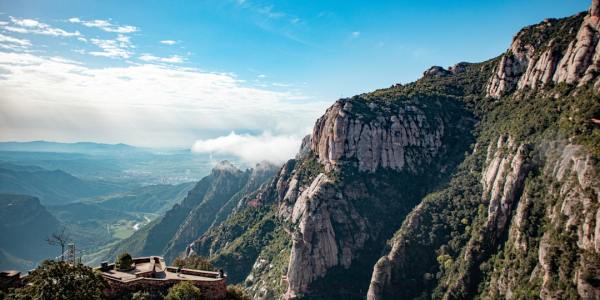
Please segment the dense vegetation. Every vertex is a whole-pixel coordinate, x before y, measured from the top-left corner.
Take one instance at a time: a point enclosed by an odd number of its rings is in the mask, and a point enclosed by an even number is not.
[[[57,300],[103,299],[103,289],[107,287],[107,284],[100,274],[96,272],[89,267],[79,264],[72,265],[66,262],[58,261],[44,261],[41,265],[30,273],[27,278],[27,286],[16,289],[9,293],[5,299],[26,300],[24,299]]]

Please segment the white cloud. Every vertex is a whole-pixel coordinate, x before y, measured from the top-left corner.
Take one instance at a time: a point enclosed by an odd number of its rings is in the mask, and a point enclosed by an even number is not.
[[[148,62],[154,62],[175,63],[183,63],[184,59],[183,57],[176,55],[175,55],[168,57],[159,57],[149,54],[144,54],[139,57],[140,60]]]
[[[312,101],[299,94],[289,91],[274,91],[247,86],[233,75],[205,72],[189,68],[153,64],[131,65],[120,67],[93,68],[73,61],[24,53],[0,53],[0,67],[3,71],[0,78],[0,140],[54,140],[67,142],[89,140],[114,143],[121,142],[145,146],[168,146],[189,147],[197,140],[204,140],[225,135],[231,132],[272,132],[271,138],[266,135],[257,137],[258,141],[267,142],[274,140],[281,142],[284,147],[279,147],[278,143],[272,143],[275,158],[287,157],[296,150],[296,146],[286,146],[289,140],[277,138],[283,136],[300,137],[308,132],[318,117],[330,103]],[[250,154],[239,153],[251,160]]]
[[[130,49],[134,47],[131,42],[129,37],[119,34],[117,38],[112,40],[110,39],[106,40],[102,39],[90,39],[91,43],[101,48],[103,51],[93,51],[87,52],[91,55],[95,56],[99,56],[111,58],[122,58],[126,59],[131,57],[133,53]]]
[[[359,37],[361,34],[361,32],[357,31],[355,31],[351,33],[352,37],[355,38]]]
[[[9,36],[8,36],[1,34],[0,35],[0,43],[4,44],[6,43],[15,45],[21,47],[27,47],[31,46],[31,44],[29,40],[24,39],[20,39]]]
[[[89,21],[82,20],[76,17],[72,17],[67,20],[72,23],[80,24],[87,27],[97,28],[107,32],[122,33],[132,33],[138,31],[137,27],[129,25],[123,25],[123,26],[112,24],[108,21],[99,19],[93,20],[87,20]]]
[[[277,164],[282,163],[295,156],[299,149],[302,137],[294,135],[280,135],[274,136],[268,131],[258,135],[242,135],[232,132],[228,135],[212,139],[197,140],[192,147],[192,151],[200,153],[227,155],[233,155],[244,161],[251,163],[266,161]]]
[[[47,24],[38,21],[33,19],[21,19],[10,16],[12,26],[6,25],[2,25],[2,28],[7,31],[15,32],[20,33],[30,33],[35,34],[67,37],[78,36],[82,35],[77,31],[73,32],[69,32],[59,28],[53,27]]]
[[[177,42],[173,40],[163,40],[161,41],[160,42],[160,43],[168,45],[175,45]]]

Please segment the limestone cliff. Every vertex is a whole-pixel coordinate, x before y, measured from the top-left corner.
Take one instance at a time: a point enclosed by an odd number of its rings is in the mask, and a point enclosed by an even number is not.
[[[598,0],[594,0],[594,6],[588,14],[581,14],[565,20],[547,19],[542,23],[525,28],[518,33],[513,40],[511,46],[503,56],[487,86],[487,95],[496,98],[516,90],[522,90],[526,88],[537,89],[551,84],[566,83],[581,86],[591,82],[598,90],[600,88],[596,74],[600,61],[600,52],[597,48],[600,37],[600,20],[595,9]]]
[[[397,170],[409,169],[416,172],[418,165],[430,162],[438,153],[442,145],[442,138],[444,134],[444,122],[439,118],[427,119],[424,111],[416,106],[407,106],[399,108],[391,114],[379,114],[375,117],[368,118],[368,114],[376,113],[378,108],[377,104],[371,102],[365,112],[353,110],[353,103],[349,101],[339,101],[327,110],[326,114],[317,121],[314,127],[311,143],[311,149],[319,156],[319,162],[325,165],[327,169],[331,169],[342,163],[352,163],[358,167],[359,171],[375,172],[379,168],[387,168]]]

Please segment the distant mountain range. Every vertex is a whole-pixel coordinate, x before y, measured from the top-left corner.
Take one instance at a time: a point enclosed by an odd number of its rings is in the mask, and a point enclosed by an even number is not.
[[[118,144],[108,144],[89,142],[66,143],[43,141],[31,141],[27,142],[0,142],[0,151],[13,151],[36,152],[74,153],[80,153],[88,155],[103,154],[130,153],[134,152],[147,151],[147,150],[140,148],[120,143]]]
[[[136,147],[124,144],[106,144],[89,142],[71,143],[63,143],[43,141],[33,141],[31,142],[0,142],[0,162],[7,162],[18,165],[29,165],[38,166],[50,170],[61,170],[81,179],[123,183],[131,185],[170,184],[176,184],[200,180],[209,173],[211,169],[218,161],[227,160],[239,163],[235,157],[194,153],[187,149],[153,149]]]
[[[40,260],[56,257],[60,255],[60,248],[51,246],[46,242],[46,238],[59,229],[61,225],[59,221],[47,211],[37,198],[29,196],[6,194],[0,194],[0,270],[12,269],[25,270],[34,268]]]
[[[8,193],[29,195],[38,197],[43,204],[62,204],[71,202],[85,198],[95,197],[125,190],[127,186],[106,182],[82,180],[70,174],[60,170],[49,170],[35,166],[29,166],[17,165],[10,163],[0,162],[0,193]]]

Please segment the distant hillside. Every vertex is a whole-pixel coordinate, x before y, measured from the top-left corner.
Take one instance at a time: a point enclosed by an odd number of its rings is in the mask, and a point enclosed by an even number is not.
[[[102,182],[82,180],[70,174],[60,170],[48,170],[34,166],[24,166],[7,163],[0,163],[0,193],[22,194],[31,195],[39,198],[42,203],[47,204],[58,204],[72,202],[79,199],[103,195],[115,192],[123,189],[123,187],[115,184]]]
[[[53,257],[60,255],[60,250],[56,247],[49,246],[44,240],[61,226],[59,221],[50,214],[37,198],[29,196],[6,194],[0,194],[0,270],[12,269],[23,270],[27,270],[33,268],[41,260]]]
[[[195,182],[190,182],[174,185],[168,185],[164,184],[158,185],[153,185],[136,188],[129,191],[101,198],[95,203],[104,208],[123,211],[130,211],[152,213],[163,213],[169,209],[175,204],[184,199],[188,191],[194,187]]]

